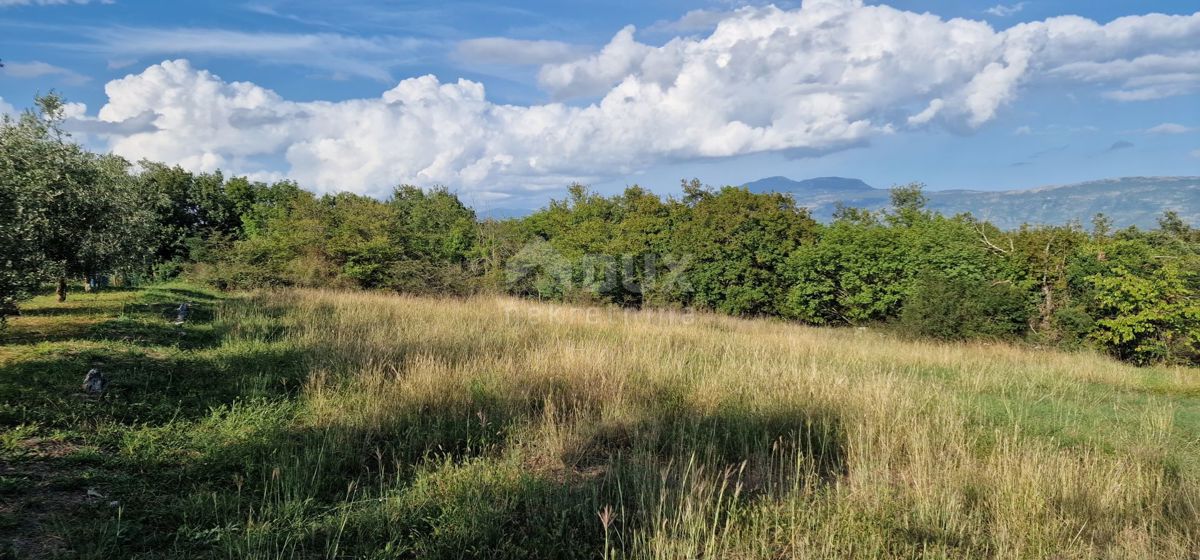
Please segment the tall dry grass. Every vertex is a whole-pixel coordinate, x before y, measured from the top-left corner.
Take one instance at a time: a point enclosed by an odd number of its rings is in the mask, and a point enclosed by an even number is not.
[[[328,556],[697,558],[976,557],[1013,558],[1190,558],[1200,552],[1200,374],[1188,369],[1135,369],[1095,355],[1054,352],[1004,345],[908,342],[874,331],[806,328],[781,322],[689,314],[574,307],[486,297],[463,301],[315,291],[288,291],[257,295],[243,306],[270,310],[285,326],[267,339],[302,350],[311,376],[301,390],[287,443],[263,451],[254,490],[214,500],[209,515],[234,519],[224,542],[231,556],[283,557],[306,552]],[[237,309],[228,309],[224,320],[236,323]]]

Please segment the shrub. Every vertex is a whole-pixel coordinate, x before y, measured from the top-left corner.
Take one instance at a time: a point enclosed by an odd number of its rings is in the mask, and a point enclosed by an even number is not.
[[[901,330],[911,334],[946,340],[957,340],[977,338],[1003,338],[1020,336],[1027,330],[1030,311],[1029,299],[1018,289],[1008,284],[992,283],[976,279],[953,278],[937,273],[924,273],[918,277],[904,302],[900,318]]]
[[[1053,317],[1053,327],[1052,340],[1056,340],[1067,348],[1074,348],[1083,345],[1089,335],[1095,328],[1095,319],[1081,306],[1068,306],[1055,311]]]
[[[168,281],[174,279],[180,275],[185,268],[187,263],[181,260],[172,260],[164,262],[158,263],[154,265],[152,273],[153,278],[157,281]]]

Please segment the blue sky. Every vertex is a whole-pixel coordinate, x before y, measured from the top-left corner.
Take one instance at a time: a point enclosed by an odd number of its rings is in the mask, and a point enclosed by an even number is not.
[[[52,0],[0,0],[0,110],[24,108],[35,93],[56,89],[78,105],[71,112],[76,137],[96,149],[262,178],[295,177],[308,188],[384,194],[393,183],[446,184],[480,207],[536,206],[577,179],[609,193],[635,183],[669,194],[683,177],[698,177],[710,184],[740,183],[771,175],[857,177],[877,186],[918,181],[941,188],[1018,188],[1128,175],[1200,175],[1200,15],[1194,2],[1020,2],[898,1],[884,3],[841,0],[764,4],[676,2],[419,2],[313,1],[183,2]],[[1149,18],[1151,12],[1182,17]]]

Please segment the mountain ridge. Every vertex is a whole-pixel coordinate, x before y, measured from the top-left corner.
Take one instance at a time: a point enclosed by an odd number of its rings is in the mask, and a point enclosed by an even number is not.
[[[1200,226],[1200,176],[1133,176],[1099,179],[1076,183],[1049,185],[1027,189],[992,191],[966,189],[926,190],[929,208],[949,215],[967,212],[1005,228],[1019,227],[1022,223],[1060,225],[1072,222],[1085,223],[1098,213],[1105,213],[1117,227],[1153,227],[1164,211],[1175,210],[1186,222]],[[842,177],[822,177],[798,181],[782,176],[773,176],[743,184],[753,192],[779,192],[793,195],[799,205],[809,208],[817,220],[830,221],[838,204],[875,210],[885,208],[889,202],[889,190],[873,187],[858,179]],[[868,188],[845,189],[845,185],[860,184]]]

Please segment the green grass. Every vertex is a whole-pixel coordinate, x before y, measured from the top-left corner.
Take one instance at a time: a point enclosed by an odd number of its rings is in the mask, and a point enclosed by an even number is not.
[[[9,484],[7,515],[16,521],[4,542],[18,539],[15,555],[48,556],[66,551],[101,558],[127,551],[167,551],[178,547],[176,533],[182,516],[177,501],[190,490],[198,491],[246,458],[234,445],[252,445],[255,432],[272,421],[283,422],[303,368],[298,352],[264,342],[278,326],[278,320],[241,307],[213,292],[180,283],[135,290],[109,290],[94,294],[73,294],[65,304],[58,304],[50,294],[36,298],[22,308],[22,315],[12,320],[0,350],[0,439],[6,479],[21,480],[22,484]],[[110,379],[110,388],[101,399],[84,396],[80,388],[84,373],[97,362]],[[182,327],[172,324],[175,309],[182,300],[194,304],[190,319]],[[214,320],[218,312],[237,316],[229,320]]]
[[[26,304],[0,342],[0,557],[185,558],[415,558],[1146,557],[1191,557],[1200,544],[1200,373],[1186,369],[1135,369],[1089,353],[1069,354],[998,345],[907,342],[872,332],[812,329],[771,321],[579,309],[488,297],[462,301],[329,292],[222,294],[183,283],[73,295],[64,305],[45,294]],[[113,385],[102,400],[79,395],[84,372],[98,361]],[[181,327],[170,324],[175,306],[193,301],[193,318]]]

